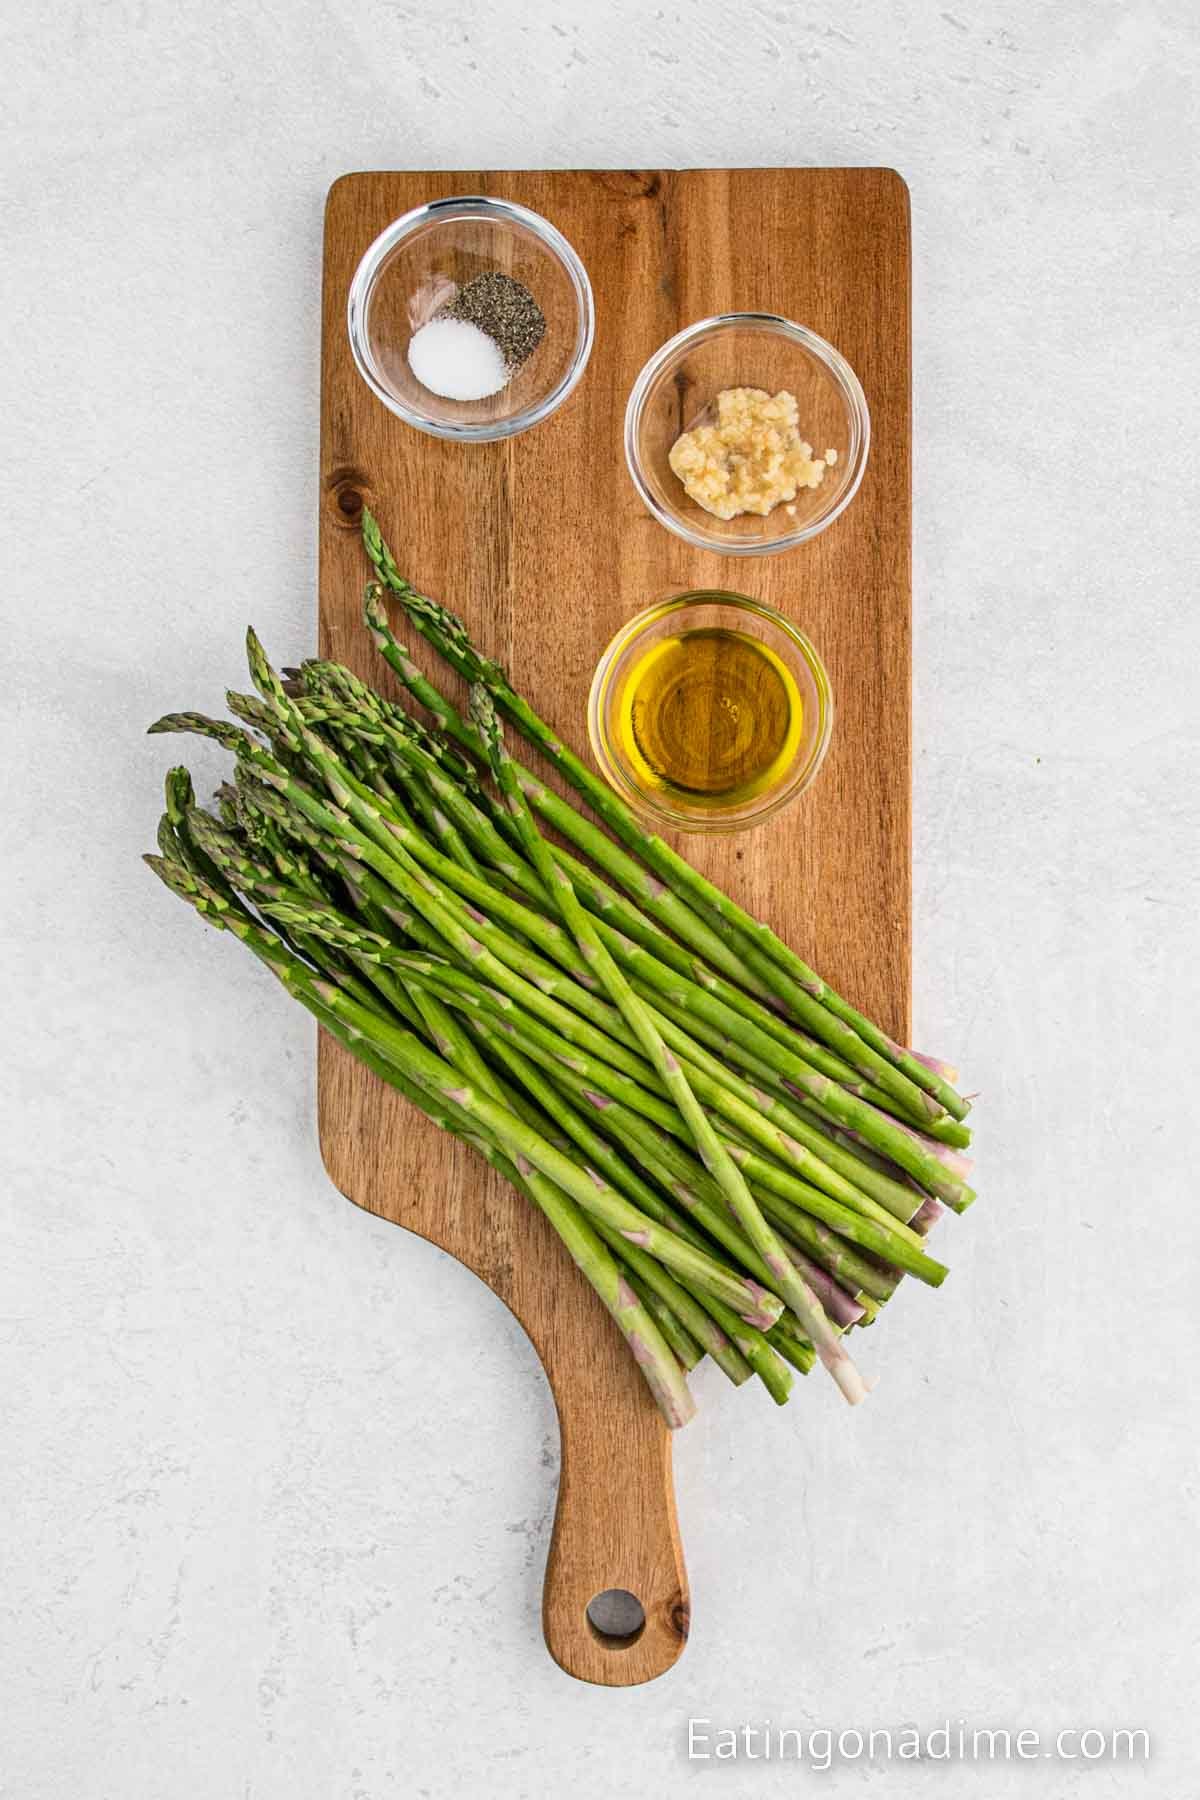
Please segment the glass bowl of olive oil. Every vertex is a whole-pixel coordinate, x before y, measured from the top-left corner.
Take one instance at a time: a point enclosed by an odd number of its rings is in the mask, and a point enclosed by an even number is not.
[[[813,644],[790,620],[762,602],[726,590],[675,591],[627,621],[603,653],[592,680],[588,712],[589,735],[603,773],[619,794],[647,818],[675,829],[712,832],[742,830],[769,817],[794,800],[813,781],[829,745],[834,703],[827,673]]]

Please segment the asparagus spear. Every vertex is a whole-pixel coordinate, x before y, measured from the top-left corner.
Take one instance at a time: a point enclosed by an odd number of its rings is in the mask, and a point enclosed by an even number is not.
[[[694,1141],[679,1110],[607,1065],[570,1046],[565,1046],[535,1020],[480,983],[433,959],[390,950],[387,960],[410,981],[431,984],[450,1004],[493,1018],[506,1037],[531,1058],[552,1059],[545,1064],[553,1080],[563,1074],[580,1082],[582,1095],[591,1105],[603,1108],[614,1100],[686,1142]],[[786,1192],[797,1198],[812,1215],[832,1224],[844,1237],[937,1286],[947,1271],[919,1251],[920,1236],[893,1219],[879,1219],[856,1209],[864,1200],[845,1183],[842,1191],[850,1197],[850,1205],[795,1176],[768,1156],[757,1159],[737,1140],[721,1132],[718,1137],[730,1159],[743,1170],[768,1170],[773,1183],[787,1182]],[[690,1072],[698,1094],[753,1126],[769,1146],[777,1147],[784,1134],[694,1067]],[[830,1174],[812,1160],[802,1165],[830,1183]]]
[[[661,1264],[601,1216],[591,1219],[597,1234],[624,1267],[629,1284],[658,1323],[661,1332],[686,1373],[695,1368],[708,1348],[732,1381],[739,1385],[753,1373],[747,1362],[680,1283]],[[500,1078],[488,1065],[453,1014],[428,990],[412,989],[413,998],[435,1048],[471,1080],[564,1150],[567,1146],[555,1124]],[[537,1205],[553,1208],[554,1194],[546,1177],[534,1169],[524,1175],[524,1185]]]
[[[501,1035],[477,1020],[473,1022],[482,1040],[529,1088],[545,1112],[553,1116],[588,1156],[589,1165],[596,1166],[626,1192],[644,1212],[703,1249],[711,1242],[657,1195],[589,1125],[584,1117],[537,1067]],[[791,1389],[791,1378],[766,1336],[705,1290],[694,1286],[681,1289],[713,1322],[711,1331],[699,1320],[674,1307],[701,1344],[735,1382],[741,1383],[743,1368],[754,1370],[778,1404],[785,1404]],[[753,1273],[768,1280],[769,1272],[746,1244],[743,1264]],[[672,1280],[665,1269],[657,1268],[660,1279]],[[727,1219],[718,1194],[718,1217]],[[730,1220],[730,1237],[737,1244],[737,1233]]]
[[[672,1307],[632,1265],[627,1259],[614,1250],[617,1262],[624,1265],[624,1278],[650,1315],[655,1319],[664,1338],[685,1373],[691,1373],[703,1359],[704,1352]],[[645,1265],[652,1270],[658,1267],[648,1257]]]
[[[232,710],[267,742],[223,722],[175,714],[156,728],[201,730],[237,755],[238,787],[219,792],[220,820],[197,809],[185,770],[169,775],[158,872],[197,907],[273,958],[314,1014],[550,1212],[571,1208],[648,1320],[661,1315],[652,1377],[672,1408],[670,1377],[709,1349],[735,1381],[755,1370],[781,1402],[793,1367],[812,1366],[811,1326],[835,1375],[844,1356],[839,1329],[872,1319],[905,1268],[935,1285],[946,1273],[920,1246],[940,1207],[914,1183],[960,1207],[970,1201],[959,1151],[970,1138],[963,1124],[892,1082],[879,1086],[828,1021],[817,1038],[786,1015],[826,999],[782,1000],[794,977],[687,888],[664,883],[506,755],[494,709],[512,689],[484,678],[470,724],[408,667],[376,595],[367,597],[377,641],[458,748],[333,663],[309,664],[280,683],[251,632],[246,643],[258,696],[230,696]],[[782,1312],[768,1335],[730,1310],[731,1299],[768,1324],[786,1284],[803,1287],[813,1310]],[[626,889],[623,896],[569,852],[550,846],[533,821],[536,810]],[[488,760],[509,810],[500,808],[465,751]],[[245,891],[281,935],[262,930],[236,896]],[[454,616],[432,609],[438,630]]]
[[[530,1059],[499,1033],[490,1032],[481,1021],[474,1021],[480,1038],[528,1089],[546,1115],[555,1118],[588,1159],[588,1166],[596,1167],[649,1216],[702,1249],[711,1248],[710,1242],[658,1195],[603,1138]],[[780,1404],[786,1399],[791,1386],[764,1337],[705,1290],[692,1287],[688,1297],[710,1317],[706,1325],[682,1315],[687,1326],[716,1361],[736,1382],[743,1367],[758,1373]],[[755,1265],[750,1272],[770,1276],[764,1265]]]
[[[802,1373],[807,1373],[811,1368],[815,1360],[815,1354],[810,1347],[806,1348],[773,1327],[768,1339],[778,1353]]]
[[[544,1107],[552,1109],[557,1122],[565,1124],[595,1165],[625,1190],[649,1215],[704,1248],[706,1240],[692,1232],[689,1226],[635,1176],[549,1083],[542,1081],[534,1065],[502,1039],[484,1035],[496,1051],[522,1078]],[[711,1295],[697,1289],[695,1299],[717,1320],[721,1330],[714,1337],[701,1340],[723,1367],[730,1353],[720,1333],[729,1334],[736,1326],[735,1345],[752,1364],[780,1404],[787,1398],[788,1380],[766,1340]],[[279,900],[277,895],[267,901],[269,911],[293,924],[313,926],[319,920],[312,910]],[[332,915],[325,914],[324,931],[338,941],[357,946],[369,957],[371,940],[354,931],[339,930]],[[448,1021],[435,1025],[435,1043],[446,1043]],[[751,1266],[770,1276],[750,1252]],[[442,1051],[461,1063],[449,1044]],[[411,991],[420,992],[416,983]]]
[[[372,514],[364,508],[362,525],[364,546],[382,582],[396,595],[414,626],[468,682],[486,685],[496,704],[529,741],[537,746],[622,842],[674,891],[682,894],[703,918],[750,960],[752,967],[820,1037],[899,1099],[934,1120],[946,1111],[956,1118],[966,1117],[967,1105],[938,1073],[900,1046],[834,992],[789,947],[714,886],[663,841],[646,833],[625,803],[572,752],[509,683],[500,666],[478,653],[459,618],[415,590],[401,575]]]
[[[748,1107],[764,1103],[783,1117],[784,1132],[763,1121],[756,1121],[758,1139],[785,1160],[800,1166],[838,1199],[854,1204],[861,1210],[872,1210],[853,1184],[853,1175],[843,1175],[829,1167],[827,1163],[842,1161],[856,1174],[861,1165],[826,1146],[795,1112],[774,1102],[765,1102],[744,1084],[737,1084],[724,1068],[713,1075],[705,1075],[705,1094],[714,1094],[714,1082],[736,1088],[733,1094],[716,1094],[716,1103],[735,1120],[745,1121]],[[882,1203],[896,1213],[915,1210],[919,1201],[910,1192],[868,1169],[861,1173],[865,1188],[882,1193]],[[577,1006],[584,1006],[601,1025],[610,1027],[610,1018],[603,1011],[585,1007],[585,995],[563,992],[563,996]],[[542,990],[553,985],[544,968],[538,968],[536,978]],[[453,871],[444,859],[437,859],[442,872],[453,879]],[[677,1038],[691,1057],[697,1054],[694,1047]],[[487,923],[475,912],[476,929]],[[566,1033],[573,1042],[579,1042],[578,1033]],[[412,841],[400,828],[396,828],[405,842]],[[620,1061],[609,1051],[607,1060]],[[623,1068],[630,1074],[630,1065],[627,1061]],[[368,854],[373,848],[363,841]],[[510,982],[506,992],[514,993]],[[520,968],[520,953],[515,965]],[[589,1048],[586,1041],[581,1048]],[[488,943],[497,943],[494,937]]]
[[[913,1134],[913,1114],[905,1114],[891,1095],[863,1080],[839,1056],[787,1023],[660,936],[652,939],[652,951],[598,917],[596,926],[607,947],[644,996],[648,985],[675,1002],[689,1014],[689,1030],[703,1036],[703,1026],[729,1040],[731,1053],[743,1067],[755,1068],[763,1058],[783,1081],[794,1074],[793,1090],[801,1099],[812,1099],[818,1113],[830,1114],[829,1090],[820,1086],[823,1077],[846,1091],[846,1103],[835,1097],[831,1117],[842,1118],[848,1102],[859,1100],[858,1121],[883,1112],[879,1131],[896,1139],[892,1126],[906,1125],[916,1144],[964,1180],[969,1167],[946,1155],[929,1140],[960,1147],[970,1142],[970,1132],[955,1120],[929,1121],[921,1133]],[[500,896],[506,922],[542,947],[586,984],[591,979],[569,940],[544,915]],[[591,911],[598,910],[597,883],[581,866],[556,851],[556,858]],[[487,881],[478,881],[469,890],[484,904],[489,892]],[[469,889],[448,870],[445,877],[462,893]],[[527,896],[532,892],[527,878],[517,883]],[[505,871],[511,876],[514,867],[504,851]],[[481,852],[495,854],[493,845],[484,840]],[[970,1192],[960,1195],[962,1208],[970,1202]]]
[[[566,1246],[574,1262],[598,1294],[625,1339],[670,1430],[688,1423],[695,1413],[695,1402],[686,1385],[686,1367],[677,1359],[653,1314],[612,1255],[578,1210],[568,1211],[549,1197],[554,1194],[553,1184],[534,1186],[528,1169],[511,1161],[491,1139],[472,1140],[500,1174],[542,1210]],[[420,1105],[420,1089],[414,1097]]]
[[[573,1096],[592,1110],[597,1124],[682,1206],[708,1236],[697,1241],[717,1240],[740,1265],[764,1282],[770,1279],[770,1270],[733,1221],[719,1187],[699,1162],[663,1127],[591,1087],[586,1076],[568,1068],[563,1058],[545,1064],[546,1080],[564,1096]],[[851,1295],[863,1290],[885,1300],[892,1290],[892,1281],[858,1255],[851,1244],[815,1220],[809,1219],[788,1234],[798,1238],[818,1261],[830,1270]],[[520,1030],[502,1035],[482,1017],[475,1026],[497,1056],[521,1040]],[[669,1208],[661,1217],[676,1231],[686,1230],[686,1222]],[[654,1217],[653,1203],[639,1193],[637,1202]],[[758,1190],[760,1205],[773,1205],[770,1195]],[[534,1066],[532,1057],[523,1058],[528,1066]]]
[[[252,631],[247,634],[247,648],[253,679],[289,740],[297,743],[339,807],[345,809],[366,840],[389,855],[389,866],[381,871],[450,943],[459,956],[472,959],[494,984],[555,1024],[568,1039],[639,1078],[638,1062],[603,1032],[572,1019],[565,1008],[506,967],[483,942],[453,918],[431,882],[422,878],[409,850],[419,840],[405,824],[386,816],[356,789],[347,771],[295,712]],[[964,1183],[921,1148],[916,1139],[814,1072],[810,1078],[828,1104],[878,1142],[938,1197],[965,1205],[971,1196]],[[527,822],[526,841],[540,881],[568,907],[597,950],[589,959],[608,985],[612,974],[660,1042],[659,1021],[652,1019],[611,958],[561,869],[554,863],[529,814],[514,766],[506,758],[503,765],[507,797],[520,829],[522,815]],[[677,1101],[689,1082],[685,1074],[682,1084],[650,1055],[648,1059]],[[279,767],[275,780],[304,810],[304,788]],[[698,1108],[688,1124],[703,1130],[707,1122]],[[168,729],[168,721],[160,721],[156,729]]]
[[[725,993],[686,977],[620,933],[597,921],[596,928],[620,967],[635,976],[634,987],[645,997],[650,986],[688,1014],[689,1029],[709,1027],[727,1041],[734,1058],[753,1070],[765,1063],[800,1099],[811,1099],[821,1113],[859,1130],[868,1141],[893,1154],[898,1143],[918,1178],[938,1161],[963,1184],[956,1197],[962,1207],[973,1197],[965,1186],[966,1169],[923,1136],[881,1110],[860,1092],[887,1098],[867,1084],[838,1082],[817,1065],[823,1050],[815,1045],[815,1059],[776,1021],[774,1030],[730,1005]],[[457,872],[445,861],[410,843],[409,850],[461,894],[469,894],[475,904],[491,906],[506,923],[540,946],[586,986],[595,984],[593,975],[567,935],[539,913],[503,895],[476,872]],[[894,1189],[880,1196],[902,1217],[903,1199]],[[944,1130],[959,1142],[964,1129],[950,1120]],[[506,851],[503,872],[511,879],[518,871]],[[848,1069],[839,1059],[824,1052],[824,1060]],[[524,892],[531,891],[528,877],[518,877]],[[933,1170],[933,1180],[944,1184],[947,1177]],[[560,992],[570,1005],[570,988]],[[543,886],[534,878],[535,892]]]
[[[679,1274],[734,1308],[747,1323],[762,1328],[778,1314],[779,1302],[755,1282],[746,1282],[714,1261],[700,1242],[679,1235],[674,1217],[665,1216],[665,1229],[659,1229],[666,1210],[656,1201],[654,1215],[638,1209],[613,1192],[593,1173],[597,1193],[574,1194],[587,1212],[610,1224],[631,1243],[641,1245]],[[403,973],[409,993],[437,1001],[439,985],[423,979],[428,960],[393,950],[386,942],[373,942],[374,934],[354,929],[328,909],[318,910],[292,899],[263,895],[262,907],[271,917],[290,928],[313,933],[357,950],[367,959],[384,953],[390,966]],[[442,1054],[462,1068],[485,1090],[496,1092],[493,1076],[461,1050],[462,1041],[446,1014],[427,1022]],[[471,993],[477,984],[448,966],[441,971],[440,984],[455,1000]],[[504,1094],[501,1102],[515,1111],[511,1095]],[[638,1197],[653,1197],[650,1189]]]
[[[946,1201],[962,1211],[974,1196],[965,1183],[966,1167],[947,1158],[942,1148],[850,1092],[845,1094],[798,1055],[788,1050],[786,1039],[766,1034],[756,1021],[737,1017],[724,998],[707,990],[701,982],[688,982],[670,967],[597,919],[596,928],[620,965],[635,976],[633,984],[643,998],[652,998],[651,990],[669,996],[687,1013],[690,1034],[704,1031],[737,1050],[737,1059],[755,1071],[760,1059],[785,1088],[794,1076],[789,1093],[803,1102],[812,1098],[821,1116],[855,1121],[868,1141],[893,1150],[898,1144],[911,1172],[929,1178]],[[596,985],[595,976],[567,934],[550,920],[418,843],[405,839],[406,846],[426,870],[476,906],[488,906],[506,926],[527,938],[574,975],[576,982],[588,990]],[[858,1183],[898,1217],[905,1218],[916,1206],[903,1183],[878,1171]],[[603,1027],[606,1017],[572,986],[553,987],[553,977],[544,964],[538,966],[538,983]],[[520,970],[528,955],[510,940],[488,939],[489,946]],[[824,1155],[812,1131],[792,1116],[794,1134],[816,1154]],[[847,1179],[858,1179],[845,1157],[834,1159]],[[485,921],[475,910],[470,916],[480,925]]]
[[[607,871],[635,902],[631,915],[620,918],[621,928],[638,937],[637,911],[639,907],[733,980],[748,984],[753,992],[763,991],[741,959],[709,926],[621,847],[536,778],[532,772],[517,764],[528,799],[549,826]],[[365,615],[386,661],[454,739],[480,755],[484,754],[476,731],[417,670],[390,631],[377,588],[367,588]]]
[[[200,879],[161,858],[146,857],[147,864],[179,896],[189,901],[207,922],[232,932],[272,971],[288,991],[318,1017],[358,1057],[419,1104],[428,1095],[433,1111],[464,1132],[478,1131],[511,1166],[528,1193],[529,1168],[538,1166],[525,1152],[534,1147],[543,1156],[550,1146],[515,1148],[524,1128],[500,1107],[485,1101],[412,1033],[398,1029],[349,998],[290,953],[280,940],[256,926],[250,916]],[[536,1200],[618,1324],[668,1424],[674,1428],[687,1422],[695,1408],[681,1371],[659,1329],[596,1234],[551,1181]]]
[[[788,1244],[788,1253],[794,1265],[817,1295],[825,1312],[834,1325],[846,1328],[859,1322],[864,1316],[865,1308],[841,1288],[839,1283],[824,1269],[792,1244]]]
[[[548,988],[554,992],[561,992],[566,999],[570,999],[570,993],[564,990],[554,988],[554,983],[552,983],[552,979],[547,979],[547,971],[543,966],[534,972],[544,991]],[[592,1017],[603,1024],[608,1024],[608,1020],[604,1014],[603,1008],[597,1013],[592,1011]],[[901,1194],[901,1201],[907,1201],[907,1208],[904,1210],[912,1210],[912,1201],[907,1200],[907,1190],[898,1190]],[[486,925],[479,913],[474,913],[470,916],[479,925]],[[885,1192],[885,1198],[894,1207],[894,1202],[891,1198],[891,1193]],[[576,998],[576,1004],[581,1004],[585,998],[585,995],[579,995]],[[522,961],[520,961],[520,955],[516,960],[515,967],[518,968],[522,967]],[[553,932],[559,930],[551,925],[547,925],[547,929]],[[349,871],[353,872],[354,866],[353,861],[349,866]],[[443,868],[446,868],[446,864],[439,859]],[[501,943],[505,940],[497,940],[497,943]],[[558,932],[558,935],[561,939],[561,932]],[[802,1127],[797,1127],[797,1129],[802,1131]],[[578,958],[576,958],[576,965],[578,965]],[[552,976],[552,969],[548,976]],[[520,914],[521,909],[516,909]],[[560,948],[560,957],[561,955],[561,946]],[[444,896],[444,898],[448,898],[448,896]],[[569,957],[566,961],[570,961]],[[837,1192],[837,1188],[835,1188],[835,1192]]]
[[[621,1013],[679,1111],[706,1167],[718,1183],[735,1218],[776,1279],[772,1283],[796,1314],[845,1398],[854,1405],[866,1397],[866,1385],[825,1315],[816,1296],[789,1258],[755,1201],[739,1169],[696,1096],[680,1061],[664,1040],[656,1019],[614,961],[565,873],[557,865],[528,808],[518,775],[507,755],[489,690],[477,683],[471,694],[472,716],[499,787],[514,818],[528,857],[543,883],[556,900],[564,922]]]
[[[754,994],[770,999],[770,988],[757,981],[743,959],[719,940],[665,888],[528,771],[518,766],[525,796],[550,824],[611,872],[641,904],[678,934],[691,948],[735,978],[723,984],[726,991],[739,981]],[[680,954],[697,975],[703,970],[657,929],[647,932],[646,923],[577,860],[556,849],[554,858],[570,875],[580,897],[595,911],[603,909],[613,914],[624,936],[679,967]],[[894,1081],[901,1098],[869,1083],[860,1083],[874,1099],[888,1100],[894,1109],[908,1117],[922,1121],[926,1129],[951,1141],[962,1141],[954,1120],[929,1107],[928,1097]],[[492,832],[490,839],[480,828],[480,816],[475,808],[475,838],[483,838],[482,849],[507,876],[513,875],[512,863]],[[818,1027],[852,1053],[849,1037],[837,1023],[826,1020]],[[810,998],[791,994],[792,1009],[814,1020]],[[400,657],[399,667],[412,670],[408,657]],[[841,1057],[833,1056],[834,1066],[850,1067]],[[396,640],[384,637],[389,650]],[[813,1045],[819,1054],[824,1046]]]
[[[856,1252],[862,1250],[893,1267],[913,1274],[930,1286],[939,1286],[948,1272],[944,1265],[925,1255],[917,1233],[914,1243],[843,1205],[818,1188],[798,1178],[770,1157],[765,1157],[730,1139],[729,1152],[741,1169],[761,1207],[788,1236],[801,1244],[853,1294],[861,1290],[885,1300],[895,1284],[892,1277],[877,1278],[877,1271]],[[593,1069],[590,1081],[562,1063],[552,1071],[554,1079],[586,1098],[632,1148],[648,1147],[659,1162],[670,1161],[674,1171],[670,1190],[681,1203],[694,1209],[698,1198],[707,1195],[710,1208],[715,1194],[698,1162],[682,1166],[669,1119],[647,1117],[649,1109],[635,1109],[598,1086]],[[708,1231],[716,1233],[709,1214],[702,1221]]]
[[[385,817],[346,783],[344,767],[322,748],[312,753],[332,797],[327,801],[284,768],[272,755],[236,729],[195,714],[166,715],[150,727],[151,732],[190,730],[217,737],[255,768],[265,784],[274,787],[351,856],[360,857],[443,937],[454,953],[477,968],[481,976],[522,1004],[566,1039],[638,1079],[644,1072],[641,1059],[499,961],[483,942],[458,921],[408,852],[407,844],[416,838],[406,827]]]
[[[790,1377],[778,1370],[776,1356],[759,1332],[700,1288],[695,1298],[660,1264],[603,1219],[592,1219],[596,1231],[631,1273],[631,1283],[648,1305],[686,1369],[692,1368],[706,1350],[737,1386],[753,1373],[751,1364],[711,1314],[714,1308],[737,1327],[737,1339],[748,1345],[774,1396],[781,1404],[790,1389]],[[470,1077],[565,1149],[558,1127],[572,1124],[593,1164],[642,1205],[641,1209],[704,1251],[706,1242],[659,1200],[549,1084],[540,1082],[536,1070],[506,1045],[498,1045],[502,1056],[539,1102],[549,1101],[554,1113],[554,1123],[543,1109],[524,1108],[516,1091],[501,1083],[432,992],[414,984],[411,992],[436,1048]],[[536,1183],[545,1179],[532,1174],[525,1178],[537,1197]]]
[[[544,993],[552,995],[612,1036],[615,1029],[613,1011],[595,1000],[587,984],[595,985],[596,975],[561,929],[520,904],[491,894],[492,911],[519,930],[524,929],[576,977],[575,983],[560,981],[550,965],[494,927],[474,904],[461,922],[517,974],[523,972]],[[879,1116],[853,1096],[841,1097],[840,1089],[830,1102],[835,1116],[849,1115],[871,1133],[873,1141],[899,1150],[913,1172],[918,1172],[951,1204],[967,1205],[972,1194],[955,1170],[945,1165],[940,1151],[907,1131],[896,1120]],[[814,1129],[785,1102],[780,1110],[773,1098],[766,1104],[776,1111],[804,1154],[834,1165],[845,1181],[852,1182],[900,1220],[909,1217],[920,1201],[907,1186],[836,1150],[831,1154]],[[420,852],[423,867],[485,903],[490,900],[487,885],[427,850]],[[673,1047],[691,1061],[703,1061],[694,1040],[655,1010],[653,1016]],[[720,1003],[696,988],[689,1006],[689,1025],[704,1016],[724,1018]],[[733,1088],[747,1104],[764,1104],[728,1070],[705,1062],[709,1075]],[[802,1073],[798,1060],[762,1037],[780,1082],[786,1081],[783,1070]],[[659,982],[674,982],[673,992],[680,992],[679,982],[660,964]],[[441,900],[454,910],[453,890],[441,889]],[[648,984],[633,983],[641,998],[649,1000]],[[826,1078],[812,1074],[812,1083],[824,1094]],[[416,848],[411,834],[400,834],[406,848]],[[843,1188],[836,1185],[831,1191],[844,1197]],[[639,966],[645,967],[654,961],[645,957]]]
[[[275,891],[264,891],[261,905],[272,918],[296,931],[311,932],[362,954],[364,960],[381,957],[408,977],[407,987],[425,1014],[438,1050],[515,1111],[521,1111],[511,1089],[498,1090],[494,1075],[463,1047],[461,1034],[436,1000],[437,983],[422,978],[434,972],[435,964],[395,950],[374,932],[361,931],[329,909],[318,909]],[[482,1031],[482,1037],[527,1086],[544,1109],[535,1124],[548,1137],[550,1115],[588,1155],[588,1161],[638,1204],[641,1211],[707,1255],[706,1242],[615,1155],[577,1110],[563,1101],[530,1061],[498,1035]],[[441,971],[441,983],[457,1000],[475,991],[475,982],[446,966]],[[666,1247],[666,1260],[689,1275],[689,1263],[675,1247]],[[428,1002],[439,1005],[439,1018],[428,1020]],[[701,1285],[708,1292],[717,1291],[710,1275]],[[502,995],[493,995],[501,1013],[505,1010]],[[658,1237],[651,1247],[658,1253]]]

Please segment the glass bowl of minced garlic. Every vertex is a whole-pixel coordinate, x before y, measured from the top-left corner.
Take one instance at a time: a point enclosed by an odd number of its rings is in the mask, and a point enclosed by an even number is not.
[[[666,342],[645,365],[632,390],[626,411],[625,445],[630,474],[645,505],[662,524],[695,547],[744,557],[778,552],[801,544],[833,522],[848,506],[861,483],[869,449],[870,419],[862,386],[841,352],[811,330],[772,313],[732,313],[700,321]]]

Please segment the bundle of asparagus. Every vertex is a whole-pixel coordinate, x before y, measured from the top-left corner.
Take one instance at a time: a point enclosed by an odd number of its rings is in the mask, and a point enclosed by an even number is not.
[[[683,1425],[694,1411],[685,1376],[707,1353],[736,1385],[756,1374],[778,1404],[819,1359],[851,1403],[868,1391],[846,1348],[847,1333],[872,1322],[905,1273],[936,1288],[947,1273],[924,1243],[944,1204],[959,1212],[969,1204],[966,1111],[946,1065],[904,1049],[831,990],[796,954],[658,838],[566,746],[471,641],[461,620],[405,581],[369,512],[362,533],[376,578],[366,587],[365,618],[379,650],[422,716],[370,688],[344,667],[319,660],[277,676],[251,630],[246,643],[255,693],[226,696],[237,724],[192,713],[169,714],[149,729],[212,736],[236,756],[236,782],[219,789],[215,813],[198,808],[186,769],[170,770],[153,871],[210,924],[235,934],[343,1046],[445,1129],[473,1146],[545,1215],[621,1330],[668,1424]],[[471,688],[467,716],[419,671],[390,628],[386,594]],[[590,820],[508,753],[500,716],[538,749],[609,830]]]

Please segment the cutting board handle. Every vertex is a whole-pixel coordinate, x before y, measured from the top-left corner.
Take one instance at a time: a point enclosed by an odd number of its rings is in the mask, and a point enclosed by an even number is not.
[[[678,1529],[671,1466],[671,1436],[649,1397],[607,1422],[596,1415],[593,1396],[556,1393],[561,1433],[561,1468],[557,1507],[544,1584],[543,1631],[550,1654],[565,1672],[578,1679],[609,1686],[631,1686],[650,1681],[670,1669],[685,1649],[690,1613],[687,1579]],[[644,1623],[624,1636],[597,1628],[587,1614],[591,1602],[614,1591],[633,1595],[644,1611]]]

